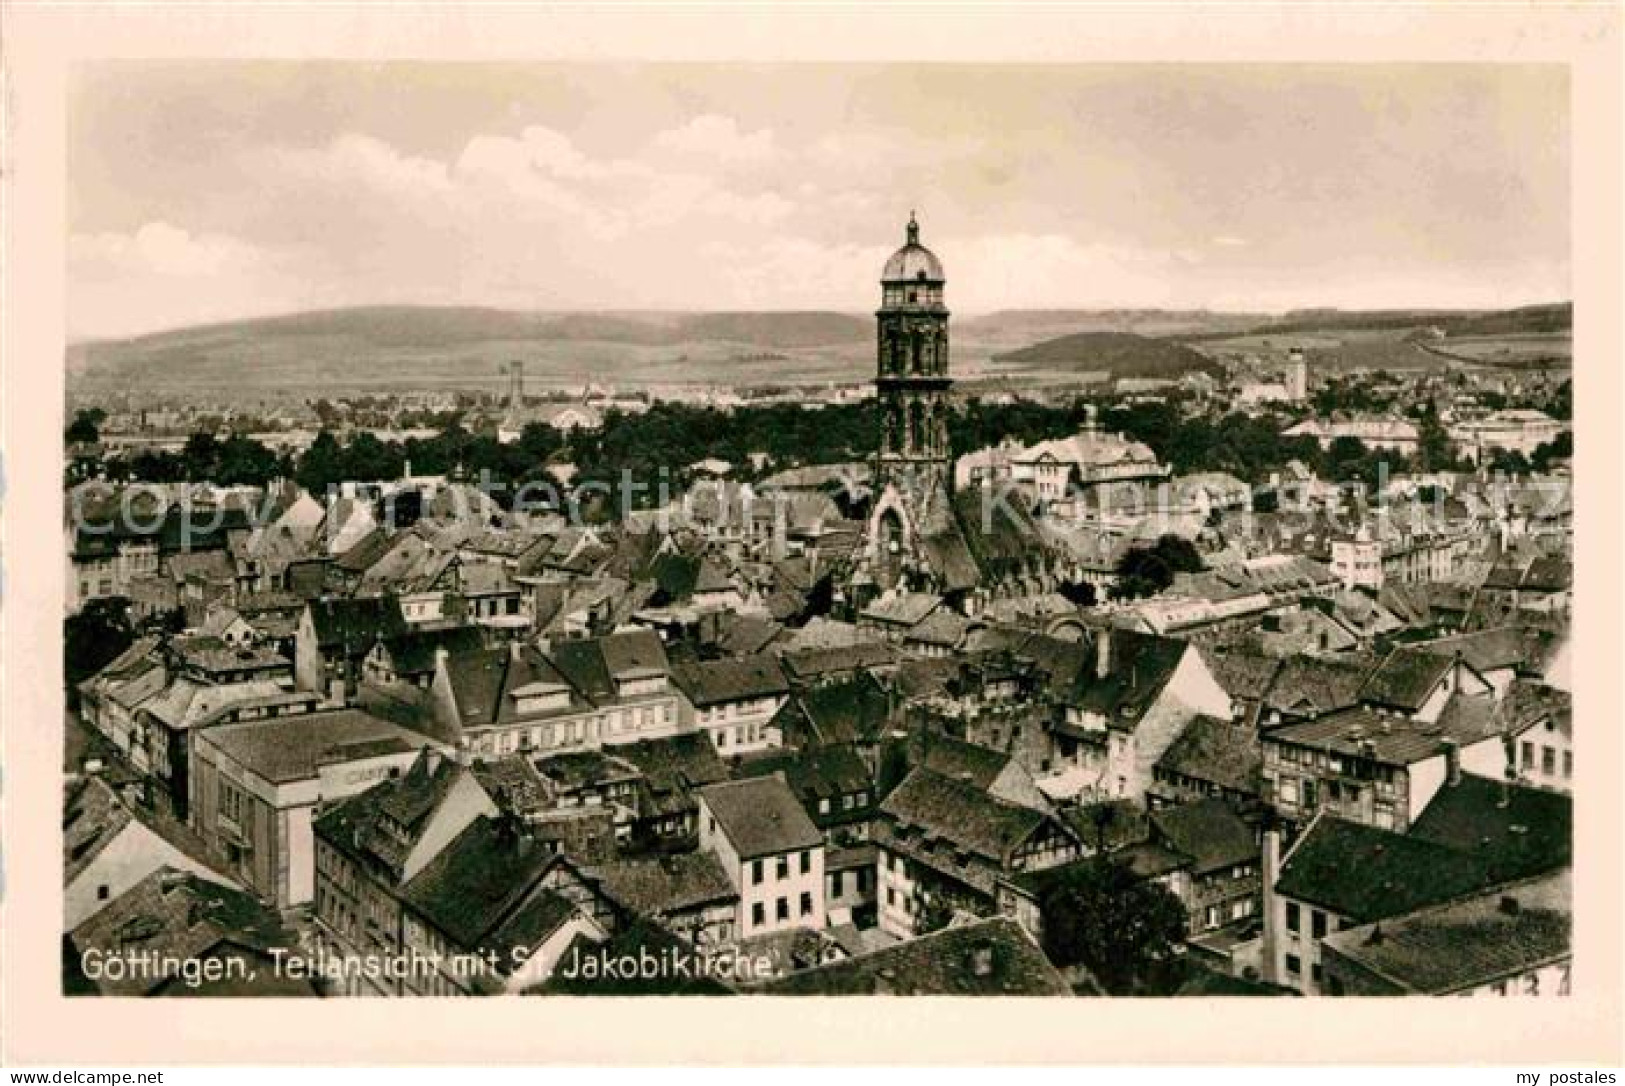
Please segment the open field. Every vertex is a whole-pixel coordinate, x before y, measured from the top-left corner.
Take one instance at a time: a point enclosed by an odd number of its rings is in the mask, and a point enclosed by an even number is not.
[[[1497,335],[1453,337],[1427,344],[1432,353],[1474,364],[1510,367],[1521,367],[1547,365],[1568,365],[1572,360],[1572,341],[1569,335]]]

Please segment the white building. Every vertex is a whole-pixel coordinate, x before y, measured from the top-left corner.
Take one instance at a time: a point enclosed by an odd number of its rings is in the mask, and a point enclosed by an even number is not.
[[[699,821],[700,848],[716,855],[740,897],[737,930],[741,938],[794,928],[822,929],[826,924],[824,838],[782,778],[773,776],[712,784],[700,792]]]

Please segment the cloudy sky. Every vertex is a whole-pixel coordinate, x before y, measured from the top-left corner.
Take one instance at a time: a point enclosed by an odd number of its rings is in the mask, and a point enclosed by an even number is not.
[[[947,270],[950,306],[962,314],[1005,308],[1146,306],[1270,310],[1310,306],[1503,306],[1567,298],[1569,287],[1568,83],[1560,67],[1117,67],[489,65],[229,62],[95,65],[77,73],[69,114],[69,336],[117,336],[243,316],[372,303],[474,304],[533,309],[871,309],[877,273],[912,208]]]

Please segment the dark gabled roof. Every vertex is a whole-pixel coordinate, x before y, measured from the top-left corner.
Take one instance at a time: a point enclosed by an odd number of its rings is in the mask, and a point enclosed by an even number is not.
[[[1278,727],[1266,732],[1267,739],[1347,756],[1360,756],[1388,765],[1408,765],[1444,754],[1449,740],[1461,747],[1480,741],[1493,734],[1493,713],[1472,711],[1471,705],[1481,704],[1480,699],[1466,699],[1467,706],[1441,715],[1437,723],[1427,724],[1396,712],[1357,707]]]
[[[767,653],[707,661],[687,661],[673,669],[673,679],[696,708],[743,700],[783,696],[788,692],[788,683],[777,658]]]
[[[988,790],[1012,761],[1009,754],[952,737],[927,731],[922,735],[918,745],[918,764],[944,777],[965,781],[984,791]]]
[[[398,874],[426,826],[429,814],[439,807],[466,769],[450,758],[425,751],[401,777],[379,783],[367,791],[338,802],[316,817],[315,830],[318,836],[351,855],[367,855]],[[383,822],[397,824],[405,833],[405,840]]]
[[[96,950],[111,958],[138,951],[153,955],[153,961],[186,961],[202,958],[228,943],[266,954],[273,948],[291,949],[296,945],[276,914],[251,895],[167,866],[154,872],[90,916],[71,932],[71,943],[81,957]],[[103,995],[146,996],[172,983],[160,968],[109,972],[95,983]],[[283,995],[296,992],[267,978],[271,987],[285,989]]]
[[[606,895],[634,915],[645,917],[668,915],[706,905],[737,900],[738,894],[716,856],[706,850],[647,859],[624,860],[597,865],[589,874],[597,879]]]
[[[964,996],[1070,996],[1070,986],[1016,920],[1000,917],[951,927],[874,952],[796,972],[772,980],[758,990],[771,995],[870,995],[879,994]]]
[[[443,649],[449,653],[456,654],[479,650],[485,646],[484,635],[478,626],[453,626],[444,628],[413,630],[387,638],[384,642],[384,647],[397,673],[407,675],[432,673],[435,669],[437,652]]]
[[[515,753],[488,759],[477,759],[469,767],[482,787],[500,809],[523,818],[544,811],[550,802],[550,788],[530,759],[523,754]]]
[[[1284,861],[1275,887],[1279,894],[1314,905],[1359,924],[1405,913],[1425,906],[1480,890],[1492,882],[1483,863],[1450,847],[1421,838],[1322,815],[1308,828]]]
[[[1044,812],[998,800],[970,783],[945,777],[926,769],[914,769],[881,804],[881,813],[891,824],[890,838],[913,845],[918,843],[927,848],[937,840],[1003,867],[1012,853],[1052,818]]]
[[[1200,875],[1260,860],[1261,848],[1253,828],[1226,802],[1216,797],[1154,811],[1149,816],[1155,838],[1191,859],[1193,873]]]
[[[635,766],[645,777],[654,793],[673,793],[701,787],[727,779],[727,769],[709,737],[701,732],[689,732],[664,737],[606,746],[604,750]]]
[[[558,859],[545,844],[520,832],[515,823],[483,816],[472,822],[401,889],[403,899],[461,950],[476,951],[495,945],[504,958],[516,943],[502,947],[496,937],[504,926],[516,922],[531,936],[552,930],[574,913],[574,906],[545,891],[536,890],[543,874]],[[533,907],[532,898],[541,898],[540,908]]]
[[[882,641],[862,641],[849,645],[796,650],[782,654],[781,659],[786,672],[794,680],[812,680],[834,673],[866,670],[888,666],[897,662],[898,657],[895,648]]]
[[[1453,659],[1416,648],[1402,647],[1392,651],[1368,677],[1360,692],[1360,701],[1412,711],[1419,710],[1453,666]]]
[[[1248,724],[1223,720],[1203,714],[1194,716],[1156,762],[1158,769],[1193,779],[1208,782],[1233,791],[1254,794],[1260,791],[1262,768],[1262,749],[1257,730]]]
[[[1124,798],[1064,807],[1057,816],[1070,827],[1088,849],[1102,848],[1109,851],[1146,840],[1149,832],[1149,823],[1146,814],[1136,802]]]
[[[639,629],[618,632],[596,638],[558,641],[551,646],[547,656],[554,667],[579,691],[594,702],[608,702],[617,699],[616,677],[636,671],[654,671],[669,673],[670,665],[659,635],[651,630]]]
[[[1410,827],[1409,836],[1471,855],[1485,866],[1491,878],[1497,881],[1525,878],[1570,865],[1572,853],[1572,799],[1565,794],[1463,773],[1458,783],[1442,785]]]
[[[1571,559],[1561,556],[1545,556],[1536,558],[1531,561],[1518,586],[1522,590],[1556,592],[1570,590],[1573,584],[1573,567]]]
[[[1322,714],[1356,705],[1359,700],[1359,692],[1377,663],[1372,657],[1360,653],[1334,658],[1291,656],[1283,664],[1263,703],[1266,708],[1296,715]]]
[[[1092,665],[1079,670],[1073,689],[1064,695],[1068,705],[1102,715],[1111,728],[1132,732],[1144,715],[1156,702],[1190,647],[1188,642],[1154,634],[1115,629],[1109,631],[1097,631],[1094,637],[1110,636],[1106,674],[1098,677]]]
[[[871,790],[872,782],[868,768],[853,746],[840,745],[816,747],[798,750],[784,748],[744,760],[736,769],[736,776],[741,779],[781,774],[799,799],[807,806],[809,815],[818,821],[817,800]]]
[[[1533,726],[1549,723],[1565,735],[1572,735],[1572,696],[1569,692],[1544,684],[1516,678],[1508,687],[1498,709],[1503,727],[1510,734],[1517,735]]]
[[[792,697],[773,719],[782,730],[787,743],[794,741],[798,745],[838,745],[875,741],[882,735],[890,718],[891,706],[887,692],[872,675],[861,673],[847,680],[814,687]]]
[[[88,777],[69,795],[63,811],[63,880],[65,885],[78,876],[122,830],[134,820],[134,816],[106,782],[97,777]]]
[[[334,567],[350,573],[362,573],[369,569],[385,556],[394,546],[395,538],[381,527],[375,527],[342,554],[336,557],[333,562]]]
[[[401,635],[409,629],[397,602],[393,597],[369,597],[365,598],[341,598],[313,600],[308,604],[320,649],[325,650],[342,645],[346,652],[359,653],[368,651],[378,638]]]
[[[1555,633],[1530,626],[1502,626],[1414,644],[1414,648],[1452,658],[1458,651],[1466,663],[1479,672],[1510,668],[1525,674],[1538,674],[1543,670],[1560,641]]]
[[[1328,935],[1323,945],[1333,957],[1350,960],[1406,993],[1444,995],[1520,975],[1570,956],[1572,949],[1571,877],[1567,867],[1552,875]]]
[[[823,837],[783,778],[770,776],[713,784],[701,790],[701,797],[742,861],[817,847],[823,844]]]
[[[1236,649],[1222,651],[1205,650],[1204,655],[1216,680],[1232,698],[1260,703],[1269,690],[1282,666],[1280,658]]]

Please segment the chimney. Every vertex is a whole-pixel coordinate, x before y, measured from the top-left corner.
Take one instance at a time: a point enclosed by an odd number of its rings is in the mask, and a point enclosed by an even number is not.
[[[1261,884],[1264,925],[1263,929],[1262,960],[1266,979],[1275,982],[1280,981],[1275,971],[1277,930],[1275,885],[1278,878],[1281,860],[1281,844],[1279,828],[1272,822],[1264,829],[1261,860]]]
[[[1461,780],[1460,755],[1457,740],[1447,737],[1441,741],[1446,759],[1446,783],[1453,787],[1459,785]]]
[[[1100,628],[1097,632],[1096,641],[1095,678],[1104,679],[1110,671],[1111,659],[1111,635],[1109,626]]]
[[[523,655],[524,643],[522,639],[515,638],[509,642],[510,658],[512,661],[517,662],[521,660]]]

